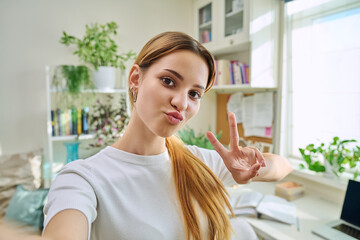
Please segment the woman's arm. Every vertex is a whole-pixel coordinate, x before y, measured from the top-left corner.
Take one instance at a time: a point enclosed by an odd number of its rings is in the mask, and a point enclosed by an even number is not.
[[[78,210],[71,209],[67,209],[61,211],[52,218],[46,227],[44,231],[43,237],[47,239],[56,240],[88,240],[88,223],[87,219],[83,213]]]
[[[88,240],[88,225],[87,220],[84,214],[77,210],[69,209],[60,212],[53,217],[47,226],[44,232],[43,236],[33,235],[25,235],[19,232],[16,227],[5,224],[0,223],[0,240],[58,240]]]
[[[292,171],[293,169],[287,159],[278,155],[273,154],[269,153],[263,153],[263,155],[265,159],[265,167],[261,167],[258,172],[260,174],[252,179],[254,181],[278,181],[282,179]]]

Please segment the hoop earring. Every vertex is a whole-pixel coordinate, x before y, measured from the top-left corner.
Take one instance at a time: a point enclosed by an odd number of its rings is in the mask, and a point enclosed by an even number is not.
[[[135,103],[137,99],[137,94],[133,88],[132,86],[130,89],[131,95],[132,93],[133,102]]]

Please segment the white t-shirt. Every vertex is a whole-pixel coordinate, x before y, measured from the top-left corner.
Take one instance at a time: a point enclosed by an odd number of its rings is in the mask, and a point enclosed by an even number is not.
[[[66,165],[59,173],[51,186],[47,202],[43,210],[46,215],[44,224],[45,228],[53,216],[65,209],[76,209],[80,211],[86,216],[89,226],[89,239],[93,240],[122,239],[137,240],[186,239],[185,228],[179,201],[178,201],[173,180],[171,162],[167,151],[157,155],[147,156],[137,155],[119,150],[112,147],[107,147],[98,153],[84,160],[77,160]],[[188,146],[189,150],[199,158],[215,173],[225,186],[235,184],[233,179],[217,152],[199,148],[195,146]],[[197,207],[204,240],[208,237],[207,220],[198,206]],[[250,226],[243,224],[246,231],[241,231],[242,239],[257,239]]]

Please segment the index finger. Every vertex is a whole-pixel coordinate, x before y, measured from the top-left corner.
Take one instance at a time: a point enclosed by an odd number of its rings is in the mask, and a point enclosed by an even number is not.
[[[217,139],[212,132],[208,131],[206,134],[207,137],[210,142],[214,148],[219,154],[224,160],[224,158],[225,154],[227,150],[226,149]]]
[[[238,147],[239,139],[238,131],[237,126],[236,118],[234,113],[233,112],[229,112],[228,115],[229,122],[230,134],[230,149],[232,150],[235,148],[233,147]]]

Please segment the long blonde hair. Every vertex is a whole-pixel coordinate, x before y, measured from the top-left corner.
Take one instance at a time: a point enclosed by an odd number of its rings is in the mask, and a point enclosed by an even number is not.
[[[204,239],[201,235],[199,219],[194,208],[193,199],[197,202],[207,217],[208,221],[209,235],[209,240],[216,239],[221,240],[230,239],[232,230],[229,218],[227,215],[226,208],[232,209],[227,197],[228,195],[225,188],[215,174],[198,158],[190,152],[179,138],[173,136],[166,139],[166,145],[172,162],[175,185],[178,198],[180,202],[186,229],[186,235],[188,240],[191,238],[195,240]],[[144,71],[160,58],[178,50],[188,50],[193,52],[203,58],[207,63],[209,70],[208,82],[205,91],[209,90],[213,84],[216,74],[214,60],[210,52],[205,49],[199,42],[186,34],[179,32],[164,32],[154,37],[145,44],[134,63],[139,65],[141,70]],[[130,102],[133,103],[132,95],[129,91]]]

